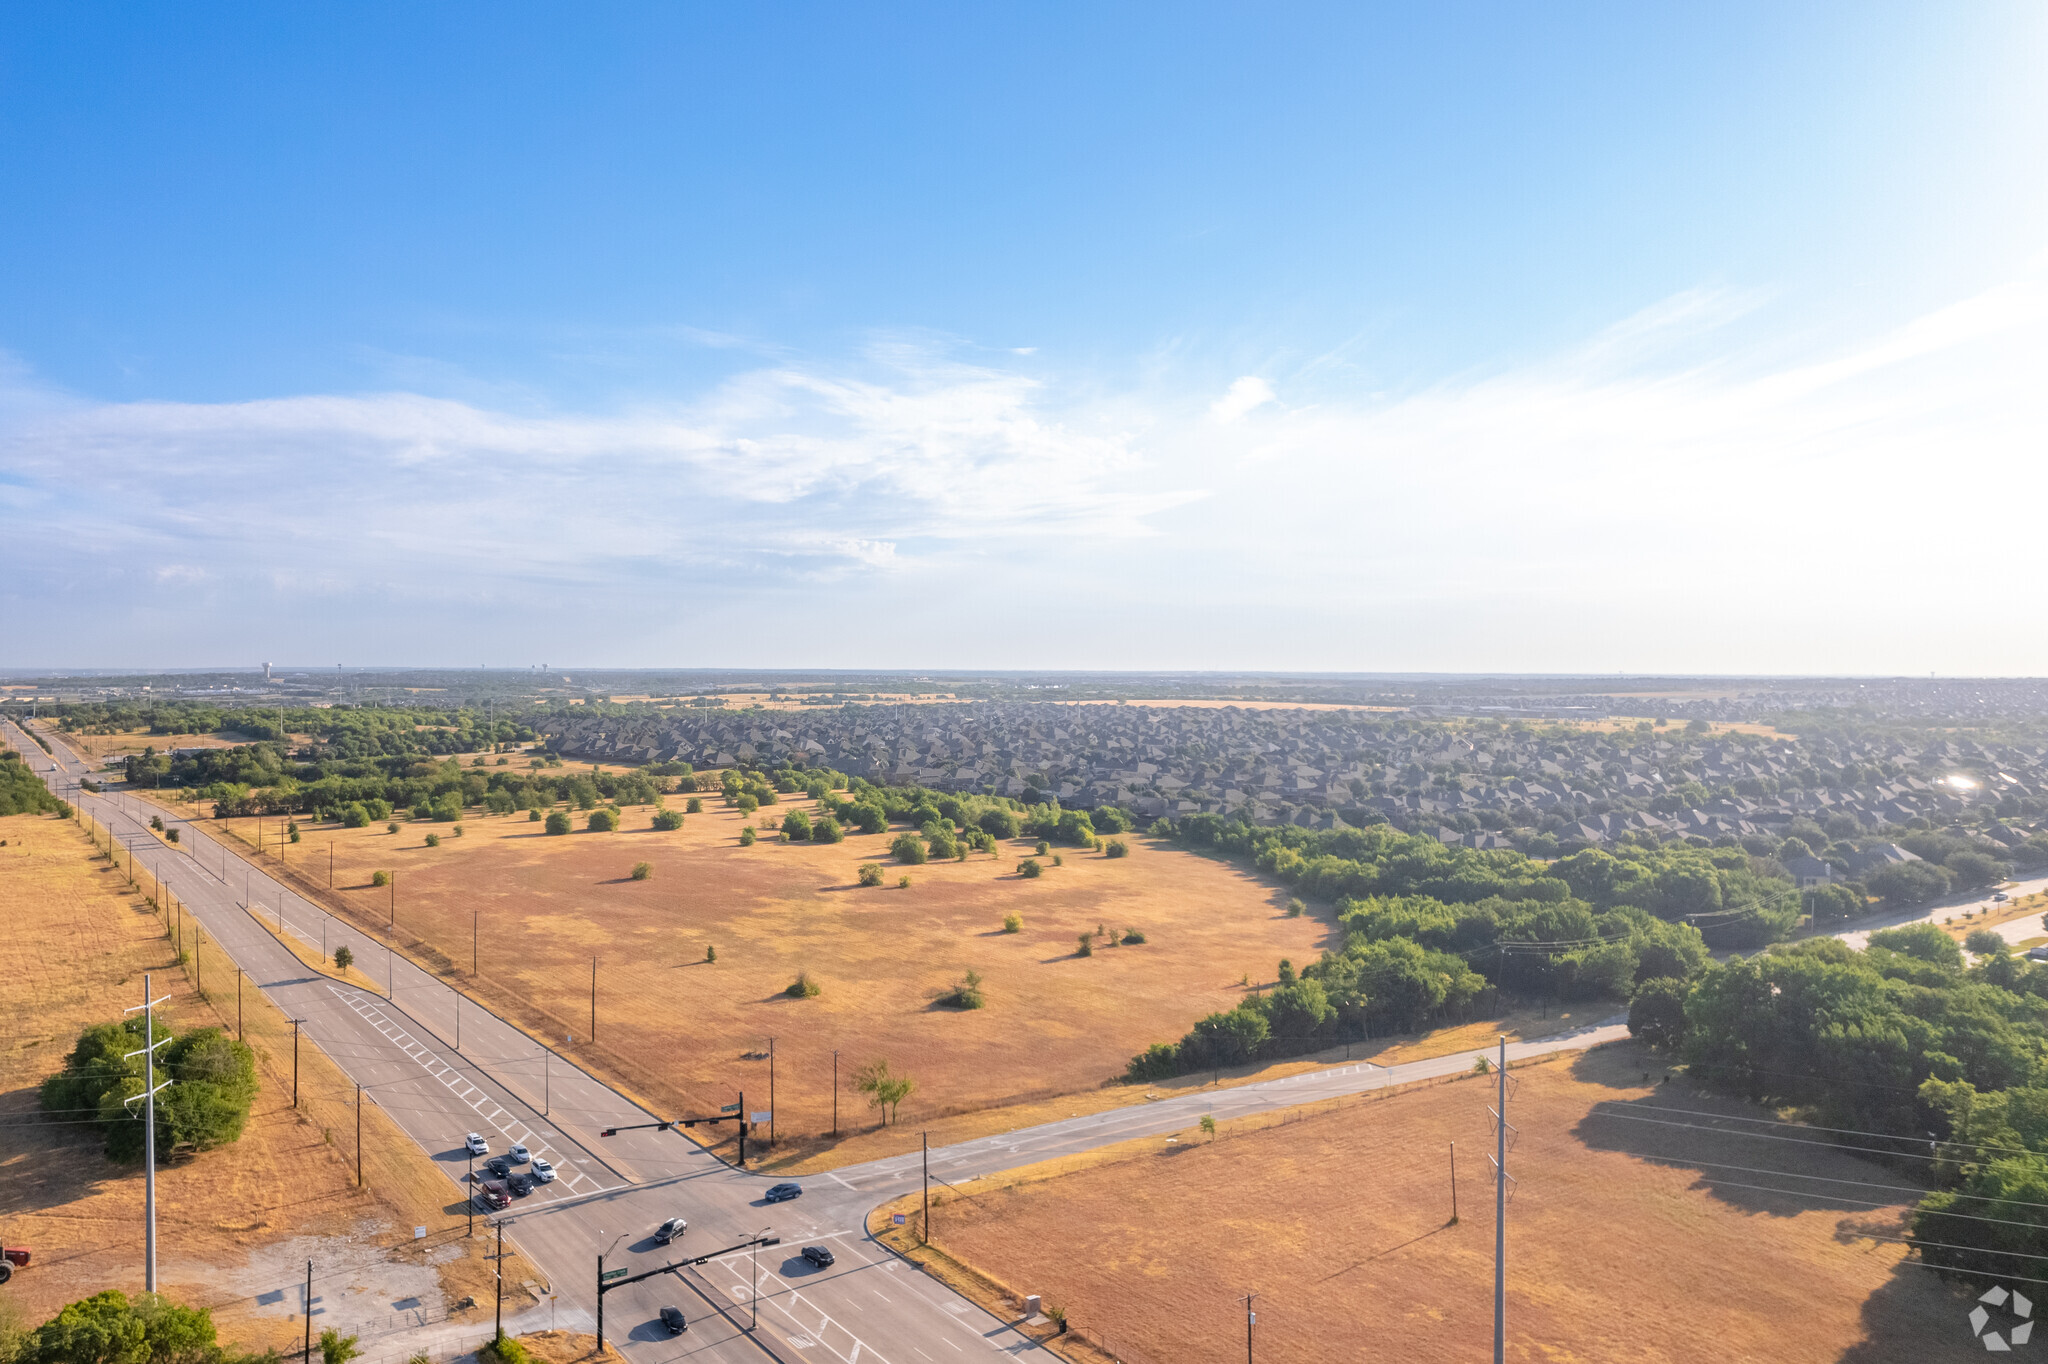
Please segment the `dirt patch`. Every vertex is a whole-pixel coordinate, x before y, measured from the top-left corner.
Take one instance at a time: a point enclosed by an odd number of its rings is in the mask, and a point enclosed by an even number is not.
[[[1491,1080],[1473,1077],[1229,1125],[1211,1142],[1195,1129],[1042,1172],[1031,1169],[938,1195],[932,1240],[955,1263],[1015,1302],[1029,1292],[1066,1309],[1073,1324],[1130,1364],[1235,1360],[1244,1343],[1243,1292],[1256,1292],[1261,1356],[1307,1361],[1383,1358],[1424,1361],[1484,1358],[1491,1338],[1493,1208],[1489,1169]],[[1968,1298],[1904,1259],[1899,1205],[1868,1208],[1798,1190],[1835,1189],[1873,1200],[1896,1196],[1826,1180],[1905,1186],[1911,1178],[1826,1149],[1782,1147],[1717,1131],[1654,1127],[1651,1108],[1760,1116],[1756,1110],[1692,1092],[1633,1046],[1618,1046],[1517,1069],[1509,1117],[1520,1131],[1509,1164],[1518,1181],[1509,1211],[1508,1358],[1528,1360],[1884,1360],[1960,1358]],[[907,1200],[878,1217],[883,1237],[914,1253],[918,1221]],[[1450,1222],[1450,1143],[1456,1142],[1461,1220]]]
[[[290,1026],[254,989],[243,991],[238,1014],[233,967],[214,945],[191,934],[184,969],[155,909],[72,823],[27,815],[0,819],[0,903],[8,906],[8,931],[0,936],[0,1037],[0,1120],[7,1134],[0,1157],[0,1208],[9,1242],[31,1246],[35,1260],[8,1288],[26,1318],[39,1322],[65,1303],[112,1286],[132,1293],[142,1288],[142,1170],[106,1160],[95,1134],[40,1118],[36,1088],[62,1061],[83,1026],[115,1018],[141,998],[143,972],[150,972],[170,1027],[238,1026],[257,1055],[261,1083],[244,1136],[232,1145],[159,1169],[159,1284],[177,1300],[213,1308],[224,1338],[252,1347],[286,1346],[300,1339],[305,1259],[315,1260],[316,1322],[368,1337],[409,1313],[445,1320],[447,1297],[486,1291],[491,1282],[483,1242],[452,1243],[467,1222],[449,1209],[455,1191],[374,1107],[364,1113],[364,1189],[356,1185],[354,1090],[314,1047],[302,1052],[301,1106],[292,1108]]]
[[[1149,1043],[1178,1038],[1199,1015],[1234,1006],[1253,982],[1270,981],[1281,957],[1305,964],[1335,940],[1331,923],[1312,915],[1287,918],[1284,893],[1228,865],[1130,835],[1128,859],[1069,849],[1035,881],[1014,874],[1028,841],[964,861],[899,868],[886,857],[890,834],[851,837],[836,845],[737,842],[745,817],[709,803],[678,832],[653,832],[647,807],[626,810],[623,831],[550,837],[522,816],[468,818],[458,839],[449,825],[400,824],[399,833],[308,826],[304,842],[280,849],[316,895],[333,879],[329,901],[364,927],[382,929],[393,919],[418,958],[575,1055],[590,1042],[592,959],[597,961],[597,1053],[581,1056],[667,1109],[712,1113],[744,1091],[750,1109],[768,1109],[772,1046],[778,1137],[825,1134],[832,1126],[834,1051],[839,1053],[841,1131],[874,1126],[874,1117],[847,1087],[857,1066],[880,1056],[919,1082],[901,1114],[904,1122],[1099,1086]],[[935,1007],[935,998],[970,969],[983,975],[988,1008],[965,1012]],[[1141,927],[1149,941],[1076,955],[1079,933]],[[791,999],[784,991],[804,971],[822,986],[817,998]],[[884,863],[884,886],[858,886],[859,865]],[[792,807],[762,810],[750,822],[766,831]],[[371,886],[378,870],[395,873],[394,887]],[[1008,913],[1022,916],[1022,932],[1002,932]],[[629,878],[638,861],[652,865],[648,880]],[[474,929],[478,977],[469,976]],[[266,838],[266,861],[282,847]]]

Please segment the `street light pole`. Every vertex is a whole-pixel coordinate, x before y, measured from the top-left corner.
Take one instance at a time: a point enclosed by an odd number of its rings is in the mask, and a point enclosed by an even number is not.
[[[468,1149],[466,1144],[467,1155],[466,1200],[466,1207],[468,1215],[468,1229],[466,1235],[473,1238],[474,1228],[475,1190],[474,1167],[474,1149]]]
[[[1244,1301],[1246,1305],[1246,1330],[1247,1364],[1252,1364],[1253,1358],[1253,1330],[1256,1320],[1256,1314],[1252,1307],[1253,1303],[1259,1295],[1248,1292],[1245,1296]]]
[[[833,1053],[833,1083],[832,1136],[835,1140],[838,1135],[839,1103],[839,1052],[836,1048]]]
[[[299,1033],[300,1025],[307,1020],[296,1018],[290,1020],[294,1026],[293,1043],[293,1106],[296,1110],[299,1106]]]

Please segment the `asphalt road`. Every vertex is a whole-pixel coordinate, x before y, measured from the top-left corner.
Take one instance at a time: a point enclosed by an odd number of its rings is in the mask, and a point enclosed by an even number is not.
[[[877,1204],[918,1187],[921,1154],[893,1157],[802,1179],[802,1198],[769,1205],[763,1194],[777,1179],[738,1171],[675,1132],[639,1131],[603,1139],[601,1129],[651,1121],[633,1102],[357,929],[327,915],[212,838],[204,826],[120,793],[83,794],[76,783],[91,770],[52,733],[55,761],[13,725],[0,722],[6,738],[64,799],[78,802],[171,889],[258,987],[443,1169],[458,1201],[467,1175],[462,1135],[481,1131],[497,1153],[519,1140],[556,1164],[562,1174],[500,1216],[521,1250],[550,1276],[564,1329],[588,1329],[597,1312],[596,1257],[636,1273],[767,1235],[781,1245],[719,1256],[604,1294],[605,1333],[637,1364],[685,1360],[910,1364],[980,1357],[980,1351],[1054,1358],[1019,1332],[899,1260],[865,1234],[866,1214]],[[1001,1170],[1136,1137],[1192,1129],[1204,1113],[1227,1118],[1468,1070],[1480,1052],[1469,1051],[1389,1068],[1361,1063],[1180,1096],[932,1150],[932,1175],[956,1187]],[[310,943],[349,944],[359,970],[386,987],[382,994],[351,988],[308,970],[273,935],[280,928]],[[1513,1059],[1598,1044],[1627,1034],[1614,1021],[1508,1048]],[[675,1214],[688,1218],[690,1231],[674,1248],[655,1245],[652,1229]],[[692,1323],[686,1334],[670,1338],[656,1318],[666,1303],[681,1307]],[[805,1243],[832,1246],[838,1263],[815,1270],[798,1253]],[[158,812],[181,830],[175,848],[148,830],[147,819]]]

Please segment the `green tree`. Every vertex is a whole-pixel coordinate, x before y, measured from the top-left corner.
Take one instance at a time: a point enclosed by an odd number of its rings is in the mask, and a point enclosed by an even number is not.
[[[549,835],[565,835],[571,832],[572,822],[569,814],[561,809],[549,812],[545,822],[545,832]]]
[[[664,809],[656,812],[652,818],[652,828],[658,831],[671,831],[682,828],[684,817],[681,812]]]
[[[783,834],[792,841],[809,840],[812,833],[812,827],[809,817],[801,809],[792,809],[785,815],[780,827]]]
[[[642,861],[635,863],[631,869],[630,876],[633,881],[646,881],[651,876],[652,868],[650,863]]]
[[[894,1123],[899,1104],[914,1092],[915,1082],[910,1077],[893,1073],[887,1060],[878,1058],[861,1067],[852,1077],[852,1086],[856,1092],[868,1096],[870,1105],[883,1113],[885,1123]]]
[[[353,966],[355,958],[351,948],[344,944],[337,947],[333,954],[333,959],[337,968],[345,972]]]
[[[587,828],[593,832],[612,832],[617,830],[619,822],[618,811],[608,808],[600,808],[591,812],[587,821]]]
[[[928,855],[925,840],[913,833],[905,833],[899,835],[892,841],[890,851],[899,862],[911,865],[921,865],[927,861]]]
[[[879,886],[883,879],[883,868],[877,863],[864,863],[859,866],[857,873],[858,884],[865,887]]]
[[[843,841],[844,833],[839,823],[831,815],[821,817],[813,823],[811,833],[812,840],[819,843],[834,844]]]
[[[1668,977],[1658,977],[1644,982],[1637,988],[1630,1004],[1628,1024],[1631,1035],[1655,1048],[1674,1049],[1682,1045],[1685,1038],[1685,1003],[1688,991],[1684,981]]]

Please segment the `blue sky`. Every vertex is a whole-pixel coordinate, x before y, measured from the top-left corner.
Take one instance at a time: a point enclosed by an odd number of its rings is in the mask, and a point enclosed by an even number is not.
[[[2037,6],[833,6],[14,8],[0,24],[0,531],[11,544],[0,667],[298,662],[667,665],[2042,673],[2048,654],[1995,581],[2024,577],[2025,509],[2043,492],[2048,19]]]

